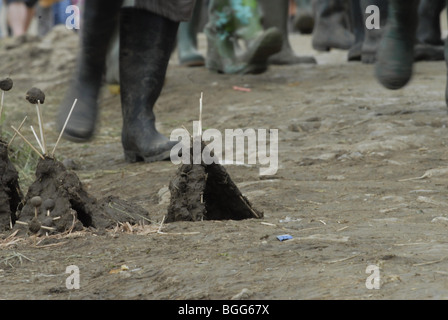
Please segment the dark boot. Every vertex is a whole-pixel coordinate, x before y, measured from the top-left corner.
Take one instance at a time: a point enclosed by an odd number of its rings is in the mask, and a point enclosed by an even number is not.
[[[441,34],[440,16],[446,4],[444,0],[420,0],[418,11],[418,19],[417,36],[417,40],[422,43],[439,46],[444,45]]]
[[[190,21],[186,22],[181,22],[179,26],[177,43],[178,51],[178,57],[180,65],[191,67],[198,66],[205,66],[205,60],[203,56],[198,52],[197,47],[197,36],[202,10],[202,0],[196,0],[194,9],[193,14]]]
[[[441,36],[440,14],[445,7],[445,0],[421,0],[418,9],[417,43],[415,49],[415,60],[418,61],[424,60],[429,61],[440,61],[444,59],[444,43]]]
[[[95,129],[98,111],[98,97],[102,83],[102,79],[104,71],[106,54],[119,18],[119,10],[122,4],[121,0],[99,0],[95,1],[85,1],[83,12],[81,33],[80,38],[80,49],[74,78],[60,106],[57,122],[60,131],[65,122],[71,107],[75,99],[79,99],[64,132],[64,137],[70,140],[78,142],[86,141],[92,137]]]
[[[388,89],[399,89],[406,85],[412,77],[414,56],[414,50],[417,22],[417,12],[418,0],[389,0],[389,5],[388,18],[385,32],[379,46],[375,68],[375,75],[379,82]]]
[[[316,12],[314,31],[313,29],[312,44],[313,48],[318,51],[328,51],[332,48],[345,50],[349,50],[354,43],[354,36],[349,29],[349,22],[347,10],[347,2],[343,0],[315,0],[315,14]]]
[[[370,5],[374,5],[378,7],[380,12],[380,29],[365,29],[365,38],[362,45],[362,57],[361,62],[368,64],[372,64],[376,62],[376,56],[379,44],[382,38],[387,20],[388,12],[388,0],[361,0],[361,10],[363,11],[364,21],[370,16],[370,13],[366,13],[366,8]]]
[[[361,50],[365,35],[365,23],[363,17],[363,12],[360,4],[360,0],[351,0],[351,16],[352,18],[355,41],[353,45],[348,52],[348,61],[361,61]]]
[[[444,54],[447,71],[447,75],[446,88],[445,95],[446,105],[448,108],[448,39],[445,40],[444,50]],[[448,0],[446,0],[447,2],[447,7],[448,5]],[[447,14],[447,19],[448,17],[448,12]]]
[[[268,61],[270,64],[283,65],[305,63],[315,64],[316,62],[315,58],[310,56],[297,56],[293,51],[290,44],[288,36],[288,22],[289,0],[279,0],[275,1],[269,0],[259,0],[263,14],[263,24],[264,28],[268,29],[275,26],[282,34],[282,44],[281,51],[269,57]]]
[[[161,92],[163,85],[171,53],[175,44],[179,23],[145,10],[124,7],[121,11],[120,30],[120,77],[122,110],[123,118],[122,141],[126,161],[131,162],[141,161],[150,162],[169,159],[171,149],[177,142],[171,141],[156,130],[153,108]]]
[[[296,8],[296,13],[293,24],[295,30],[297,30],[303,34],[311,34],[313,30],[314,26],[314,17],[311,2],[311,0],[295,0]]]

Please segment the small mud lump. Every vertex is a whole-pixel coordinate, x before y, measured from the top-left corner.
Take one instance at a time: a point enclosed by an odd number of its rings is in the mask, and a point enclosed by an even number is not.
[[[8,91],[12,89],[13,85],[13,81],[9,77],[0,81],[0,89],[4,91]]]
[[[35,87],[32,87],[26,94],[26,100],[27,100],[32,104],[37,104],[39,100],[40,104],[43,104],[45,100],[45,94],[39,89]]]

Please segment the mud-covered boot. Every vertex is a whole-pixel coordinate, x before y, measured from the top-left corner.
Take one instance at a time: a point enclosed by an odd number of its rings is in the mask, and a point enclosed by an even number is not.
[[[361,50],[365,35],[365,26],[363,18],[363,14],[360,3],[360,0],[351,0],[351,16],[353,23],[353,31],[355,39],[354,43],[348,52],[348,61],[360,61],[362,56]]]
[[[268,61],[270,64],[283,65],[306,63],[315,64],[316,62],[315,58],[310,56],[300,56],[296,55],[291,47],[288,36],[288,24],[289,0],[279,0],[275,1],[269,0],[259,0],[263,14],[263,26],[267,29],[275,26],[282,34],[282,44],[281,51],[269,57]]]
[[[133,8],[123,8],[121,12],[120,29],[120,72],[121,98],[123,119],[122,142],[126,161],[131,162],[141,161],[150,162],[169,159],[171,148],[177,143],[170,140],[157,131],[155,123],[155,117],[153,109],[162,89],[170,56],[175,43],[179,23],[145,10]]]
[[[98,111],[98,98],[101,87],[105,65],[105,60],[112,37],[119,18],[119,10],[122,4],[121,0],[99,0],[95,1],[85,1],[82,20],[82,27],[80,37],[80,49],[77,60],[75,75],[63,100],[59,108],[59,112],[57,120],[57,124],[60,130],[62,129],[74,100],[78,99],[76,105],[64,132],[64,137],[75,142],[82,142],[90,139],[94,134]]]
[[[205,27],[204,31],[206,35],[208,47],[206,63],[207,68],[214,71],[233,74],[254,74],[264,72],[268,66],[268,58],[281,50],[282,42],[282,36],[279,30],[275,27],[264,30],[261,25],[257,2],[254,0],[241,0],[241,2],[225,0],[211,0],[209,7],[209,21]],[[240,39],[243,46],[238,45]]]
[[[420,0],[418,11],[417,42],[415,49],[415,61],[439,61],[444,60],[444,42],[441,35],[440,15],[446,4],[446,0]]]
[[[202,0],[196,0],[195,6],[190,21],[182,22],[179,25],[178,36],[177,41],[178,57],[180,65],[190,67],[201,66],[205,66],[205,60],[201,53],[197,50],[197,34],[198,32],[202,9]]]
[[[296,14],[294,18],[293,25],[295,30],[297,30],[302,34],[311,34],[313,30],[314,26],[314,16],[311,3],[311,0],[295,0],[296,8]]]
[[[349,19],[347,11],[347,1],[341,0],[315,0],[315,24],[312,37],[312,45],[315,50],[320,51],[328,51],[332,48],[345,50],[349,50],[354,43],[354,36],[349,29]]]
[[[361,51],[362,51],[362,57],[361,61],[367,64],[371,64],[375,63],[379,44],[382,38],[387,20],[388,12],[388,0],[361,0],[361,9],[364,14],[364,20],[366,21],[371,14],[366,12],[366,8],[371,5],[376,5],[379,9],[380,17],[380,29],[366,29]]]
[[[375,74],[378,81],[385,87],[389,89],[399,89],[403,87],[408,83],[412,76],[414,56],[414,51],[417,23],[417,12],[418,0],[389,0],[388,18],[386,25],[386,29],[379,46],[377,54],[377,61],[375,65]]]

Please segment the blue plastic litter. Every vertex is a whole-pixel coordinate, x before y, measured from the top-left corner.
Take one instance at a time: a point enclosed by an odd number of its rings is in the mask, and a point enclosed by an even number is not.
[[[277,238],[279,241],[289,240],[293,238],[291,235],[287,234],[283,235],[278,235]]]

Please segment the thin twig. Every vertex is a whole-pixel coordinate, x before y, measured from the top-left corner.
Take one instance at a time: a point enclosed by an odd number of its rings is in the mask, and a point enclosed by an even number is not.
[[[53,157],[60,140],[62,136],[66,126],[71,116],[73,110],[77,102],[77,99],[75,99],[73,104],[67,117],[62,129],[54,147],[51,156]]]
[[[14,134],[7,146],[9,148],[12,143],[17,135],[17,133],[14,133]],[[25,122],[27,118],[27,116],[25,116],[25,117],[21,123],[18,128],[18,131],[20,131]]]
[[[4,95],[5,91],[2,90],[1,102],[0,107],[0,122],[1,120],[3,109]]]
[[[158,233],[164,233],[162,232],[161,231],[162,227],[165,220],[165,215],[164,215],[161,223],[157,232]]]
[[[42,145],[43,150],[43,154],[46,154],[46,145],[44,131],[43,125],[42,116],[40,105],[40,101],[38,99],[38,104],[37,102],[36,107],[38,118],[40,132]]]
[[[33,127],[34,126],[30,126],[31,130],[35,137],[38,144],[41,149],[43,154],[45,154],[45,151],[42,144],[39,139]]]
[[[40,157],[44,160],[45,159],[43,155],[26,139],[14,126],[11,126],[11,127],[25,142],[26,143],[36,152],[39,156]]]

